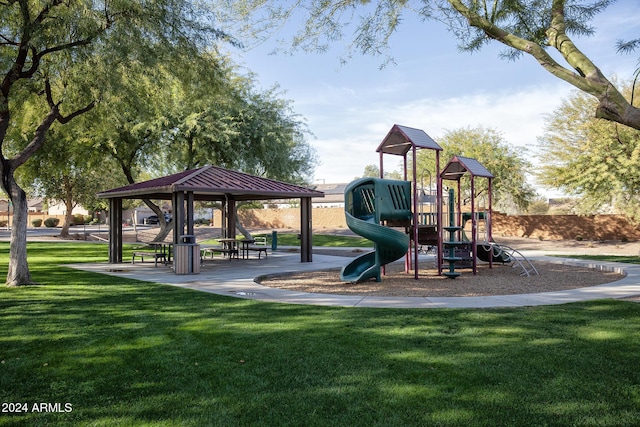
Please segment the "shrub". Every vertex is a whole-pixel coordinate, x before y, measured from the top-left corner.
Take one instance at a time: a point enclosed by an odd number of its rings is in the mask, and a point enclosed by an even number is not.
[[[46,219],[45,219],[44,223],[46,227],[55,227],[58,225],[59,221],[59,219],[58,218],[50,217]]]
[[[577,235],[576,238],[577,241],[581,241],[585,238],[581,235]]]
[[[7,221],[5,220],[0,220],[0,227],[7,227]]]
[[[92,222],[93,218],[93,216],[91,215],[84,215],[83,218],[83,224],[90,224]]]
[[[73,215],[73,224],[76,225],[83,225],[84,223],[84,215],[80,214],[75,214],[77,215]]]
[[[35,227],[40,227],[42,224],[43,220],[41,219],[35,219],[31,221],[32,226]]]

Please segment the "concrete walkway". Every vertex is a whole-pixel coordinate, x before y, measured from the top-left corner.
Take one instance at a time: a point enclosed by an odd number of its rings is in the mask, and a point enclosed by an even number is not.
[[[206,263],[199,275],[175,275],[170,267],[154,267],[153,263],[119,264],[73,264],[72,268],[140,280],[160,283],[222,295],[263,301],[313,305],[348,307],[411,308],[469,308],[514,307],[561,304],[579,301],[612,298],[622,298],[640,295],[640,265],[570,260],[544,256],[543,252],[533,251],[523,253],[534,262],[539,261],[565,263],[626,273],[624,278],[611,283],[585,288],[551,292],[511,295],[472,297],[405,297],[353,296],[299,292],[266,287],[256,283],[255,278],[265,275],[340,268],[346,264],[348,259],[344,257],[314,254],[312,263],[301,263],[299,253],[277,251],[265,259],[233,260],[220,260]]]

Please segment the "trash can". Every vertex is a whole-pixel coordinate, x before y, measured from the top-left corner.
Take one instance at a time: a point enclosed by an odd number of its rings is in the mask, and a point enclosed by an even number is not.
[[[276,251],[277,249],[277,231],[273,230],[275,231],[272,231],[272,238],[271,245],[272,251]]]
[[[193,274],[200,274],[200,245],[196,244],[194,235],[182,235],[179,239],[179,243],[176,244],[174,250],[174,273],[178,275]]]

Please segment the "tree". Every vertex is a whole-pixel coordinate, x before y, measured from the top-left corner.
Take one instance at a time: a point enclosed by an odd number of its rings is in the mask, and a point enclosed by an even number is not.
[[[438,143],[443,149],[441,156],[444,162],[456,155],[473,158],[477,160],[494,175],[492,186],[493,203],[497,208],[509,211],[514,209],[525,210],[536,195],[535,191],[526,179],[527,172],[531,166],[523,157],[523,149],[516,150],[509,145],[498,131],[481,127],[472,128],[468,127],[446,132],[442,137],[438,138]],[[417,161],[417,172],[419,176],[435,171],[435,162],[432,155],[424,151],[419,151]],[[465,190],[469,192],[469,185],[465,185]],[[446,164],[441,164],[442,169]]]
[[[540,138],[542,166],[538,174],[538,180],[544,187],[559,189],[571,195],[581,197],[576,207],[579,213],[594,213],[608,206],[613,207],[633,219],[640,220],[640,131],[621,125],[592,117],[589,113],[593,108],[595,100],[582,93],[576,91],[563,101],[558,109],[545,117],[545,132]],[[627,86],[629,94],[631,89]]]
[[[380,178],[380,170],[379,166],[371,164],[373,165],[366,165],[362,177],[367,177]],[[389,179],[402,180],[403,178],[402,174],[397,171],[384,171],[384,179]]]
[[[253,78],[240,75],[229,59],[211,50],[200,55],[198,63],[190,62],[188,70],[160,65],[146,68],[143,72],[136,63],[121,65],[116,72],[120,77],[107,82],[92,128],[92,147],[116,160],[128,183],[135,183],[146,171],[148,175],[167,174],[211,164],[241,170],[248,173],[291,182],[304,183],[313,169],[314,154],[304,138],[308,132],[303,122],[294,114],[290,102],[279,97],[276,88],[266,91],[257,90]],[[173,224],[161,222],[157,240],[163,240],[173,228]],[[147,198],[144,203],[162,218],[161,208]],[[138,79],[128,79],[127,75],[138,75]]]
[[[571,0],[502,1],[486,0],[424,0],[420,2],[394,1],[371,2],[358,0],[305,2],[294,2],[292,6],[283,6],[281,2],[274,0],[259,1],[253,9],[244,0],[236,1],[245,23],[253,24],[252,32],[266,38],[277,26],[272,21],[293,20],[296,12],[304,16],[295,16],[295,22],[302,22],[301,28],[291,41],[291,48],[324,52],[329,44],[344,39],[346,30],[355,28],[353,39],[348,44],[350,51],[359,51],[364,54],[382,55],[388,52],[390,38],[401,24],[404,13],[417,13],[424,21],[443,21],[458,39],[462,50],[475,51],[491,41],[497,41],[507,48],[502,54],[505,58],[514,59],[525,54],[531,56],[549,73],[597,99],[594,116],[640,129],[640,109],[632,105],[590,59],[580,50],[571,37],[575,36],[592,35],[595,31],[588,23],[593,17],[607,8],[615,0],[595,0],[591,1]],[[623,50],[631,50],[640,44],[637,39],[618,45]],[[559,54],[567,65],[560,64],[551,53]],[[255,17],[253,22],[248,18]]]
[[[198,85],[184,85],[175,95],[174,107],[167,114],[170,130],[163,135],[164,142],[159,153],[161,158],[170,158],[176,160],[172,167],[189,169],[209,164],[240,170],[246,173],[299,184],[307,183],[313,171],[315,153],[305,139],[310,133],[301,117],[295,114],[291,102],[283,98],[277,87],[266,90],[257,89],[252,76],[240,76],[230,63],[221,68],[221,79],[216,90],[205,90]]]
[[[47,134],[47,150],[38,150],[17,173],[23,187],[31,187],[31,194],[48,199],[63,202],[65,206],[65,219],[59,236],[65,238],[69,236],[69,227],[74,221],[72,211],[77,206],[94,207],[99,203],[95,196],[99,191],[125,184],[121,175],[112,173],[116,166],[112,160],[93,148],[89,142],[92,138],[87,124],[95,118],[94,110],[63,126],[54,124]]]
[[[147,62],[154,61],[158,62],[181,56],[183,60],[191,58],[204,47],[227,36],[208,24],[215,21],[210,13],[198,2],[166,0],[106,2],[94,2],[79,0],[42,2],[27,0],[16,0],[0,4],[0,62],[2,71],[0,75],[0,170],[3,191],[8,195],[15,209],[14,224],[11,237],[7,284],[13,286],[33,283],[28,265],[26,249],[27,211],[26,194],[16,180],[15,171],[45,145],[47,132],[55,122],[64,124],[94,108],[99,97],[102,82],[121,63],[142,58]],[[26,136],[13,141],[8,140],[13,124],[14,114],[26,100],[39,101],[46,109]],[[92,68],[92,60],[97,54],[109,59],[110,67],[99,69]]]

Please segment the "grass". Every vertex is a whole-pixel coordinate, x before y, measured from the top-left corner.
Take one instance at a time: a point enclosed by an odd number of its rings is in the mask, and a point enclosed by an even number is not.
[[[570,258],[575,259],[589,260],[593,260],[605,262],[616,262],[634,264],[640,264],[640,256],[632,256],[610,255],[571,255]],[[555,255],[561,257],[568,257],[565,255]]]
[[[313,246],[334,247],[358,247],[373,248],[373,244],[371,240],[358,236],[349,236],[333,235],[319,234],[313,233]],[[300,241],[296,234],[282,233],[278,233],[278,245],[287,246],[300,246]]]
[[[333,235],[317,234],[313,233],[313,246],[334,247],[356,247],[373,248],[373,242],[365,238],[357,236],[349,236]],[[297,233],[277,233],[277,246],[300,246],[300,240]],[[210,244],[219,244],[218,240],[214,239],[210,239],[201,243]],[[271,248],[272,240],[271,233],[267,235],[267,245]],[[244,236],[236,236],[241,240]]]
[[[106,247],[99,245],[29,243],[30,263],[34,278],[45,285],[17,288],[0,288],[0,394],[2,402],[51,403],[71,404],[72,412],[0,414],[0,426],[76,425],[81,426],[345,426],[517,426],[636,426],[640,417],[640,304],[611,300],[556,306],[511,309],[453,310],[335,308],[268,303],[231,298],[156,284],[111,277],[59,267],[57,263],[106,260]],[[6,274],[8,244],[0,243],[1,274]]]

